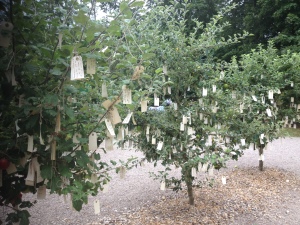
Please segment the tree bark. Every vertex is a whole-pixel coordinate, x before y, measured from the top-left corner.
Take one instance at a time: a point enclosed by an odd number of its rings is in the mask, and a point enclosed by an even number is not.
[[[263,160],[261,159],[261,155],[263,155],[263,148],[264,150],[263,146],[260,146],[259,149],[259,158],[260,156],[259,163],[259,170],[262,171],[263,171]]]
[[[194,197],[192,183],[192,179],[193,181],[191,174],[191,170],[187,170],[187,173],[185,175],[185,182],[187,186],[187,190],[188,194],[189,202],[190,205],[194,205]]]

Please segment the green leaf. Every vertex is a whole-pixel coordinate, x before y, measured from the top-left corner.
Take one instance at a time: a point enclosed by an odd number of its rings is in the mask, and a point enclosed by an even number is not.
[[[142,55],[143,60],[148,60],[156,56],[155,55],[154,53],[145,53],[144,55],[143,53],[143,57]]]
[[[57,75],[61,75],[63,72],[58,68],[54,68],[50,70],[50,74]]]
[[[144,1],[136,1],[134,2],[129,6],[134,7],[143,7],[144,5]]]
[[[83,201],[81,200],[72,200],[72,204],[75,209],[75,210],[80,211],[82,209]]]

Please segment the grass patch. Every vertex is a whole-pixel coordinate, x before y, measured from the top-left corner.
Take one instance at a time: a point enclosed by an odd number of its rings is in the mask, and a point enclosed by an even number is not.
[[[288,128],[282,128],[280,132],[280,136],[289,137],[300,137],[300,129]]]

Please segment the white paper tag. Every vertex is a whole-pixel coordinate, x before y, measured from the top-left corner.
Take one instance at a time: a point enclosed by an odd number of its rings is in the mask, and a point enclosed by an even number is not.
[[[87,74],[88,74],[92,75],[96,73],[96,59],[90,58],[88,58],[87,61]]]
[[[204,124],[207,125],[208,123],[208,118],[206,117],[204,117]]]
[[[268,99],[273,99],[273,90],[269,90],[268,93]]]
[[[187,117],[183,115],[182,120],[182,122],[184,125],[187,124]]]
[[[102,92],[101,90],[102,94],[102,97],[107,98],[108,96],[107,90],[106,83],[102,83],[102,89],[101,87]]]
[[[208,167],[208,163],[204,163],[202,166],[202,169],[200,169],[204,172],[206,172]]]
[[[46,185],[43,185],[39,187],[37,191],[37,199],[45,199],[46,197]]]
[[[241,145],[244,146],[245,146],[245,139],[241,139]]]
[[[157,150],[162,150],[163,144],[163,142],[161,141],[159,141],[157,146]]]
[[[294,97],[291,97],[291,103],[294,103]]]
[[[159,98],[154,98],[154,106],[159,106]]]
[[[84,77],[84,73],[83,64],[81,56],[74,56],[71,61],[71,80],[83,79]]]
[[[262,95],[261,100],[262,104],[265,104],[265,97],[263,96]]]
[[[222,176],[222,184],[225,185],[226,183],[226,177],[224,176]]]
[[[122,93],[123,99],[123,104],[132,104],[132,93],[130,89],[126,87],[128,86],[124,85],[123,86],[122,88],[123,94]]]
[[[156,138],[152,136],[152,140],[151,141],[152,145],[155,145],[156,143]]]
[[[188,135],[193,135],[195,132],[193,128],[192,127],[188,127],[187,132]]]
[[[212,85],[212,92],[215,93],[216,91],[216,85]]]
[[[100,201],[99,200],[95,200],[94,203],[94,210],[95,214],[100,214]]]
[[[203,88],[202,93],[202,95],[203,97],[207,96],[207,88]]]
[[[221,71],[220,74],[220,79],[222,80],[225,76],[225,72],[223,71]]]
[[[33,144],[33,136],[32,135],[28,135],[28,139],[27,150],[29,152],[33,152],[34,151]]]
[[[184,131],[184,125],[181,121],[180,126],[180,131]]]
[[[97,150],[98,146],[97,145],[97,134],[96,132],[92,132],[89,136],[89,151],[93,151]]]
[[[172,95],[171,94],[171,87],[169,85],[167,88],[168,94]]]
[[[291,87],[294,87],[294,82],[292,80],[291,85]]]
[[[255,97],[253,94],[252,99],[255,101],[257,101],[256,95]]]
[[[165,186],[166,188],[165,184],[165,181],[161,181],[161,183],[160,190],[165,191]]]
[[[129,113],[128,113],[126,117],[123,121],[122,124],[128,124],[133,113],[131,112]]]
[[[147,110],[147,105],[148,101],[146,100],[142,101],[141,102],[141,112],[146,112]]]
[[[272,117],[272,114],[270,109],[268,107],[266,110],[268,116],[271,117]]]
[[[203,113],[199,113],[199,119],[202,120],[203,120]]]

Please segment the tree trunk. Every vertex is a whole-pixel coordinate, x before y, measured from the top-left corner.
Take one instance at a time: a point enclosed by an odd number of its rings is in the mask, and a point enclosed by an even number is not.
[[[259,158],[260,156],[259,161],[259,170],[262,171],[263,171],[263,161],[261,157],[262,154],[263,156],[263,148],[264,150],[263,146],[260,146],[259,149]]]
[[[191,169],[188,169],[185,174],[185,182],[187,187],[189,202],[190,205],[194,205],[194,197],[192,183],[193,179],[191,175]]]

